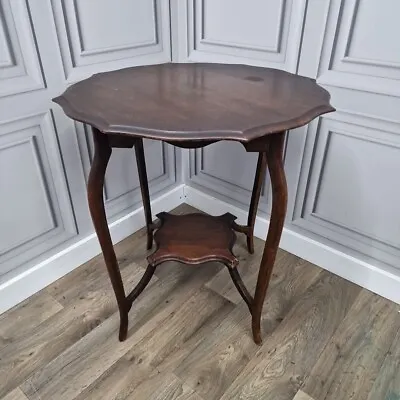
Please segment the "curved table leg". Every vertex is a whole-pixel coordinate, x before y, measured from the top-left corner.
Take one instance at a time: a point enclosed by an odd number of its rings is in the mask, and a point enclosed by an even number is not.
[[[286,213],[287,201],[287,186],[283,164],[282,160],[285,135],[282,133],[270,135],[268,148],[266,152],[272,189],[272,207],[271,216],[268,233],[260,266],[252,310],[252,328],[254,341],[258,344],[262,343],[260,323],[262,310],[265,297],[271,276],[277,251],[283,228]]]
[[[252,254],[254,253],[254,227],[257,213],[258,205],[261,193],[262,185],[265,179],[266,172],[267,158],[265,152],[260,152],[258,158],[255,177],[249,211],[247,224],[248,230],[246,234],[247,236],[247,245],[249,253]]]
[[[129,304],[129,308],[130,308],[134,300],[138,297],[148,284],[150,281],[155,271],[156,267],[154,266],[148,265],[148,266],[145,272],[140,280],[134,289],[128,294],[127,298],[126,298]]]
[[[95,149],[95,153],[90,172],[88,183],[88,199],[89,207],[94,226],[103,254],[105,262],[112,285],[116,298],[120,314],[120,323],[119,340],[122,341],[126,338],[128,325],[128,304],[126,300],[124,288],[117,260],[113,246],[107,222],[104,206],[103,192],[104,178],[108,162],[110,158],[112,150],[109,144],[107,136],[96,129],[93,129],[93,134]]]
[[[147,232],[147,249],[151,249],[153,241],[152,215],[151,210],[149,191],[144,152],[143,141],[140,137],[135,143],[135,152],[137,164],[138,173],[140,184],[145,217]]]
[[[227,266],[228,269],[232,280],[235,286],[239,293],[246,303],[249,308],[250,312],[252,312],[253,297],[251,295],[247,289],[236,267],[232,268],[229,266]]]

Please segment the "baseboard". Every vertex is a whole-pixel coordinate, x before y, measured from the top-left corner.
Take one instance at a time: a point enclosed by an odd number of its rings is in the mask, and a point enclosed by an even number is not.
[[[400,304],[400,270],[398,275],[382,269],[351,256],[289,229],[284,228],[280,244],[281,248],[365,288],[386,298]],[[215,215],[222,214],[226,212],[230,212],[238,217],[238,222],[245,223],[247,219],[247,213],[241,209],[204,193],[192,187],[185,186],[184,191],[184,199],[186,203],[202,211]],[[257,216],[255,227],[255,236],[265,240],[269,224],[269,220]]]
[[[58,253],[34,266],[15,277],[7,281],[0,285],[0,314],[42,289],[100,253],[100,247],[96,235],[93,233],[64,249]],[[113,222],[109,225],[112,238],[114,243],[117,243],[141,228],[145,225],[144,215],[142,206],[119,219]],[[152,207],[153,215],[159,212],[167,210],[171,210],[179,205],[183,202],[184,186],[183,184],[158,197],[152,201]]]

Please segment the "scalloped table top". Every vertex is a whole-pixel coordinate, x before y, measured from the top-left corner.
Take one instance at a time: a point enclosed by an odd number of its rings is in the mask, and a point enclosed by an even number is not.
[[[334,110],[329,101],[331,95],[312,79],[296,75],[280,70],[240,65],[222,64],[180,64],[169,63],[129,68],[96,74],[71,86],[60,96],[52,100],[60,105],[68,116],[75,120],[90,124],[104,133],[119,133],[166,141],[209,140],[213,141],[228,139],[245,143],[269,134],[283,131],[305,125],[317,116]]]

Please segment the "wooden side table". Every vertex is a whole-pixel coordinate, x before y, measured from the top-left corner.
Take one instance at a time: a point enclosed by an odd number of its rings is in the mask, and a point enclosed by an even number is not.
[[[287,188],[282,159],[286,131],[306,124],[321,114],[335,110],[329,103],[329,93],[310,79],[278,70],[238,65],[212,64],[171,64],[137,67],[97,74],[68,88],[63,95],[54,99],[72,119],[86,123],[93,127],[95,150],[88,183],[88,199],[91,214],[117,301],[120,314],[119,340],[124,341],[127,336],[129,311],[134,301],[150,281],[159,263],[172,260],[188,264],[200,264],[210,261],[217,261],[226,265],[237,289],[249,308],[252,318],[252,330],[255,343],[261,344],[260,320],[263,304],[270,279],[284,223],[287,203]],[[152,218],[142,138],[161,140],[182,148],[200,148],[222,140],[241,142],[247,151],[259,153],[247,224],[238,226],[233,215],[212,216],[197,214],[175,216],[167,213],[160,213],[157,225]],[[157,249],[148,258],[148,267],[138,284],[129,294],[125,293],[105,214],[103,196],[104,175],[113,148],[133,148],[135,151],[147,229],[147,248],[151,249],[154,237]],[[259,199],[267,164],[272,184],[272,209],[269,229],[261,262],[254,297],[246,288],[237,269],[238,261],[232,252],[236,231],[247,235],[248,252],[253,253],[253,233]]]

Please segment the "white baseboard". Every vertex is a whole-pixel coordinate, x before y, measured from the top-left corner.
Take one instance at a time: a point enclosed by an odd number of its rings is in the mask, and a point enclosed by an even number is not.
[[[367,289],[399,304],[400,304],[400,270],[398,275],[382,269],[351,256],[284,227],[280,244],[281,248]],[[213,215],[224,214],[222,213],[229,212],[238,217],[238,222],[245,224],[247,220],[247,213],[241,209],[215,198],[189,186],[185,186],[184,191],[184,201],[188,204],[198,209]],[[269,224],[269,220],[257,216],[254,234],[261,239],[265,240]]]
[[[100,247],[96,235],[93,233],[75,243],[49,258],[30,268],[19,275],[7,281],[0,285],[0,314],[42,289],[100,253]],[[131,212],[119,219],[113,222],[109,225],[113,243],[117,243],[138,230],[145,225],[143,206]],[[171,210],[184,202],[183,196],[184,192],[184,186],[183,184],[158,197],[152,201],[152,207],[153,215],[159,212],[167,210]]]

